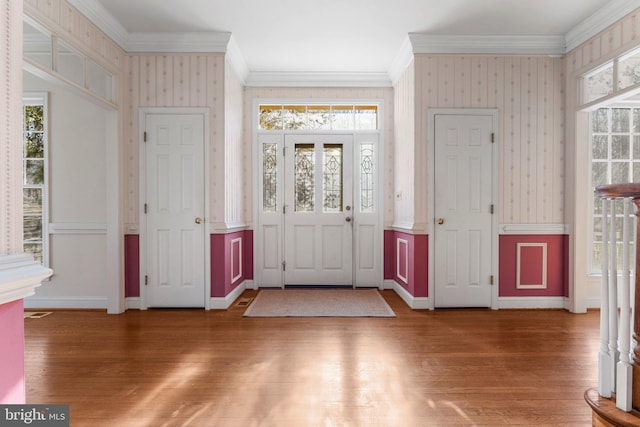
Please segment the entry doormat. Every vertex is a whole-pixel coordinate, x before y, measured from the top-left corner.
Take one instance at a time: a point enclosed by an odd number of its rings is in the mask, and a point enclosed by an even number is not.
[[[244,313],[244,317],[395,317],[395,314],[380,294],[376,289],[315,289],[261,290]]]

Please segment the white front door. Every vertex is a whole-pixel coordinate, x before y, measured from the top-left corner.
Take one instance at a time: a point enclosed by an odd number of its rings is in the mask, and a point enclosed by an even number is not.
[[[353,135],[287,135],[285,139],[284,200],[284,285],[353,285],[353,257],[352,253],[353,219]]]
[[[146,285],[147,307],[205,307],[205,235],[204,216],[205,208],[204,185],[204,119],[202,115],[146,114],[146,247],[147,272]]]
[[[435,115],[435,150],[434,251],[435,307],[490,307],[492,290],[492,214],[493,210],[492,189],[493,146],[492,142],[493,120],[492,115],[443,115]]]

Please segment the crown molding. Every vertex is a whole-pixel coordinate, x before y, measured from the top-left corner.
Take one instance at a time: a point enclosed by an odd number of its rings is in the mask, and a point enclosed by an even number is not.
[[[410,39],[407,35],[404,40],[397,55],[396,55],[389,68],[388,73],[393,86],[397,83],[400,78],[405,70],[410,64],[414,57],[412,44]]]
[[[614,0],[606,4],[596,12],[580,23],[566,34],[566,54],[607,28],[624,17],[640,7],[640,0]]]
[[[130,36],[127,30],[111,14],[98,0],[67,0],[68,2],[122,48],[124,49]]]
[[[545,55],[557,56],[565,54],[565,37],[561,35],[543,36],[526,36],[510,35],[506,36],[488,35],[433,35],[417,33],[410,33],[409,38],[415,54],[482,54]]]
[[[225,53],[232,33],[222,32],[196,32],[196,33],[184,32],[180,33],[150,32],[148,33],[130,33],[125,49],[128,52],[141,53],[145,52],[154,53],[184,53],[188,52],[217,53]]]
[[[229,41],[227,45],[227,51],[226,58],[228,59],[229,63],[236,73],[244,85],[249,73],[249,69],[247,64],[238,45],[233,36],[231,36]]]
[[[299,72],[277,71],[255,71],[249,73],[245,82],[246,86],[257,87],[391,87],[391,81],[387,72]]]

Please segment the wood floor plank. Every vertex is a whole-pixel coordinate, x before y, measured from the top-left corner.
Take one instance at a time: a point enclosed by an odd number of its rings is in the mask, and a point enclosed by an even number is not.
[[[510,425],[552,426],[591,425],[591,412],[583,398],[584,390],[597,384],[598,314],[594,312],[578,315],[556,310],[459,310],[411,311],[393,291],[381,292],[398,317],[394,318],[242,318],[245,307],[233,307],[224,311],[180,310],[131,311],[116,316],[94,311],[57,311],[43,319],[25,319],[27,402],[32,403],[70,403],[72,426],[355,426],[487,426]],[[255,296],[255,291],[246,291],[243,296]]]

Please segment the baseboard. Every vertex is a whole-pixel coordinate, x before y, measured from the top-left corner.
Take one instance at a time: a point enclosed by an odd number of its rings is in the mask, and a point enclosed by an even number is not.
[[[243,293],[246,288],[247,280],[238,285],[231,293],[224,297],[210,297],[210,309],[225,309],[229,308],[238,297]]]
[[[139,310],[141,305],[140,302],[140,298],[138,297],[129,297],[125,298],[125,310],[133,309],[137,309]]]
[[[499,297],[499,308],[502,309],[565,309],[565,297]]]
[[[587,298],[586,301],[586,307],[587,309],[594,308],[601,308],[601,305],[600,298]]]
[[[24,300],[24,304],[25,308],[30,308],[43,309],[47,308],[54,309],[107,309],[107,297],[69,297],[65,298],[59,297],[29,297]]]
[[[390,280],[384,280],[383,283],[383,289],[386,290],[393,290],[396,283],[395,281],[388,279]]]
[[[393,289],[407,304],[410,308],[415,309],[430,309],[430,303],[428,297],[415,297],[410,294],[405,288],[393,281]]]

